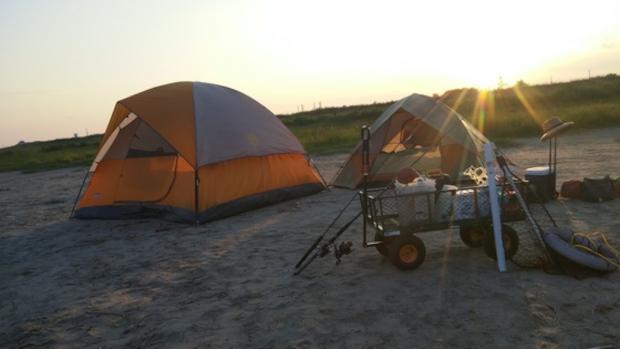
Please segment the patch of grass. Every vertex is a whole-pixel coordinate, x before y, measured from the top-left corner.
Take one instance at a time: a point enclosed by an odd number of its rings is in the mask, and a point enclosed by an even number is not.
[[[328,154],[340,152],[347,152],[360,141],[360,127],[365,124],[371,124],[392,102],[378,104],[349,106],[345,106],[338,108],[329,108],[307,112],[298,113],[292,115],[280,116],[285,125],[294,133],[309,153],[316,154]]]
[[[60,139],[43,142],[35,142],[22,144],[7,148],[0,149],[0,171],[15,171],[20,170],[27,173],[45,170],[76,166],[85,166],[91,163],[95,155],[101,135],[94,135],[89,137],[68,139]]]

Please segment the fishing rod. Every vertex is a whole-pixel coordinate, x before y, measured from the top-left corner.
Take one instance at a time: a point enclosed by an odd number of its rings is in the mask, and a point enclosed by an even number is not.
[[[316,249],[325,236],[353,201],[358,194],[354,194],[353,196],[345,206],[334,219],[324,231],[316,240],[306,252],[295,266],[295,269],[298,269],[312,252],[312,251]]]
[[[313,246],[312,246],[296,266],[296,270],[293,275],[298,275],[318,257],[323,257],[330,253],[330,245],[334,244],[334,253],[338,264],[340,263],[340,259],[343,255],[347,255],[352,252],[352,241],[342,242],[338,247],[333,243],[362,215],[362,211],[360,211],[324,244],[317,249],[319,241],[318,239]],[[309,253],[316,249],[315,254],[308,259],[304,265],[304,260],[308,257]],[[318,238],[322,240],[323,235]]]
[[[352,242],[344,242],[337,246],[333,243],[365,212],[364,208],[360,211],[342,227],[324,244],[319,247],[321,242],[329,231],[358,195],[358,193],[354,193],[349,201],[320,236],[315,241],[295,266],[296,271],[294,275],[298,274],[302,271],[313,261],[318,257],[324,257],[329,253],[330,245],[334,244],[334,251],[338,264],[342,255],[349,254],[351,250]],[[363,144],[362,152],[364,185],[363,195],[366,200],[367,191],[366,187],[368,172],[370,130],[365,124],[361,131],[361,137]],[[366,227],[364,222],[364,244],[366,241]],[[310,255],[314,251],[316,253],[307,260]]]

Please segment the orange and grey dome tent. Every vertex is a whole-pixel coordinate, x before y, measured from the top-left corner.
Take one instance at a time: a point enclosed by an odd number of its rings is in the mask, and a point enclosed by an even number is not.
[[[428,172],[434,170],[450,174],[455,180],[468,166],[482,166],[481,157],[484,144],[488,142],[487,138],[455,111],[440,101],[421,94],[412,94],[390,105],[370,126],[369,175],[369,183],[384,183],[392,181],[401,169],[413,167],[420,171]],[[333,181],[333,186],[353,189],[360,186],[363,178],[362,169],[362,146],[361,141],[353,150],[343,166],[336,175]]]
[[[223,86],[197,82],[178,82],[150,89],[117,102],[89,172],[90,180],[76,207],[75,216],[79,218],[122,218],[140,215],[160,215],[177,220],[196,222],[204,222],[232,215],[259,207],[321,191],[324,187],[319,174],[312,166],[302,145],[281,121],[264,106],[240,92]]]

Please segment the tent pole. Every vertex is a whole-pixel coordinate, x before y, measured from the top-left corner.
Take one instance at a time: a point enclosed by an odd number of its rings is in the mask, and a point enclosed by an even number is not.
[[[70,214],[69,219],[73,218],[73,217],[78,200],[79,201],[83,188],[90,173],[90,169],[89,169],[84,176],[78,193],[76,197]]]
[[[322,175],[315,163],[313,162],[312,158],[307,155],[306,154],[307,161],[310,167],[314,168],[314,169],[319,176],[324,185],[326,190],[331,191],[331,190],[329,187],[329,185]]]
[[[199,202],[198,197],[199,191],[199,185],[200,181],[198,177],[198,171],[196,168],[194,172],[195,179],[194,196],[195,196],[194,207],[194,225],[197,226],[198,224],[198,218]]]

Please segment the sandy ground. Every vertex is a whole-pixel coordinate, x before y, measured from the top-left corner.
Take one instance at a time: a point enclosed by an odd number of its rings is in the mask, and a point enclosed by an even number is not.
[[[361,249],[361,223],[356,223],[342,238],[355,241],[355,251],[336,266],[332,257],[317,260],[300,276],[291,276],[293,264],[353,194],[344,190],[333,190],[196,227],[158,220],[67,220],[68,215],[85,168],[28,174],[0,173],[0,347],[329,347],[360,348],[489,347],[620,347],[620,273],[581,280],[566,276],[550,275],[538,269],[523,269],[509,262],[509,272],[501,274],[481,250],[468,248],[460,241],[457,230],[420,234],[427,247],[427,261],[416,271],[400,272],[371,248]],[[620,175],[620,129],[606,129],[564,136],[560,142],[559,181],[586,176]],[[596,205],[574,200],[558,200],[549,206],[561,222],[581,231],[599,230],[608,233],[611,243],[620,248],[620,199]],[[520,167],[546,163],[546,148],[534,139],[520,139],[522,145],[504,150]],[[316,162],[329,180],[345,155],[318,158]],[[357,204],[347,212],[347,217],[359,210]]]

